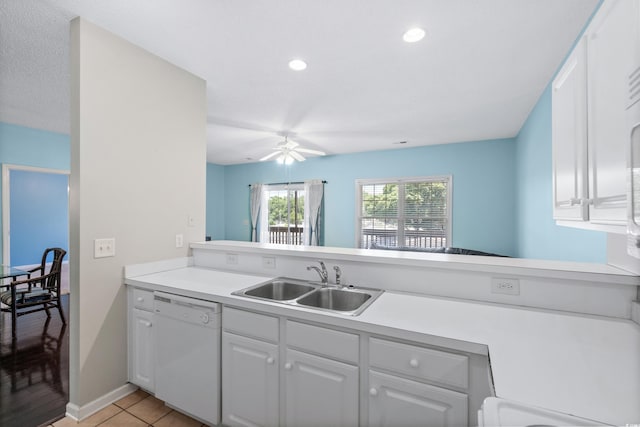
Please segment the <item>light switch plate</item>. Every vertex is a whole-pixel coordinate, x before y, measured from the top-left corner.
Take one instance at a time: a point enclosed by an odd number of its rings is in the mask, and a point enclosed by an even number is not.
[[[103,238],[101,239],[94,239],[94,258],[115,257],[115,238]]]

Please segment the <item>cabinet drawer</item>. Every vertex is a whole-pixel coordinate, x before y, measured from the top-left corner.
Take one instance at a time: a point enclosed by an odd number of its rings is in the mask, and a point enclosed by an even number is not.
[[[227,331],[233,332],[242,335],[261,339],[277,343],[279,339],[279,331],[278,318],[266,315],[246,311],[224,306],[222,314],[223,322],[223,328]]]
[[[374,338],[370,338],[370,365],[376,367],[426,380],[466,389],[468,385],[468,356],[454,354],[436,350]]]
[[[286,340],[288,346],[318,354],[354,363],[358,363],[359,359],[359,336],[355,334],[328,329],[322,327],[310,325],[288,320],[286,324]]]
[[[133,303],[134,307],[140,309],[149,311],[153,311],[154,303],[154,296],[152,291],[145,290],[136,288],[133,288],[132,296],[133,298]]]

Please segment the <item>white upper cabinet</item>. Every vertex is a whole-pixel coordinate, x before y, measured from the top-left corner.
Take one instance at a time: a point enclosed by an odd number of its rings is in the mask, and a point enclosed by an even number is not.
[[[588,78],[589,180],[590,187],[589,210],[589,219],[593,223],[626,225],[626,172],[629,140],[625,111],[628,105],[628,77],[633,65],[635,32],[638,25],[635,9],[638,0],[617,0],[605,2],[589,27],[588,40]]]
[[[637,47],[635,43],[639,26],[637,10],[640,0],[609,0],[604,2],[553,83],[552,108],[554,218],[563,224],[612,232],[625,233],[627,203],[626,176],[629,141],[625,110],[628,103],[628,77]]]
[[[587,107],[586,39],[582,38],[577,45],[558,74],[552,85],[552,107],[553,115],[552,134],[554,218],[558,220],[588,220],[587,204],[583,202],[588,196],[587,185]]]

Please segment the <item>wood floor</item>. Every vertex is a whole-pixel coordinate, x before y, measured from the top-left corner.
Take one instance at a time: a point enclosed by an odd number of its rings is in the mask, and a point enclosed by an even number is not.
[[[11,336],[11,319],[8,313],[1,313],[0,330],[0,427],[35,427],[50,423],[64,416],[66,404],[68,400],[69,368],[69,327],[62,324],[57,310],[51,310],[51,319],[47,321],[46,312],[39,312],[19,317],[17,325],[17,338],[14,343]],[[63,295],[63,304],[65,316],[69,320],[69,295]]]

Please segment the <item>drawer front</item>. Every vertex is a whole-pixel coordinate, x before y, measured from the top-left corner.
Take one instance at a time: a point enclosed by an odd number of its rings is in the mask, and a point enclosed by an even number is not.
[[[145,290],[136,288],[133,288],[132,296],[133,298],[133,303],[134,307],[140,309],[149,311],[153,311],[154,303],[154,295],[152,291]]]
[[[227,331],[233,332],[242,335],[261,339],[272,342],[277,343],[279,339],[279,331],[278,318],[271,316],[246,311],[224,306],[222,314],[223,323],[223,328]]]
[[[463,355],[449,353],[375,338],[370,338],[370,365],[376,367],[426,380],[466,389],[468,385],[468,357]]]
[[[293,321],[287,320],[286,327],[287,345],[291,347],[330,357],[357,364],[359,360],[359,336],[355,334],[333,330],[322,327],[305,324]]]

